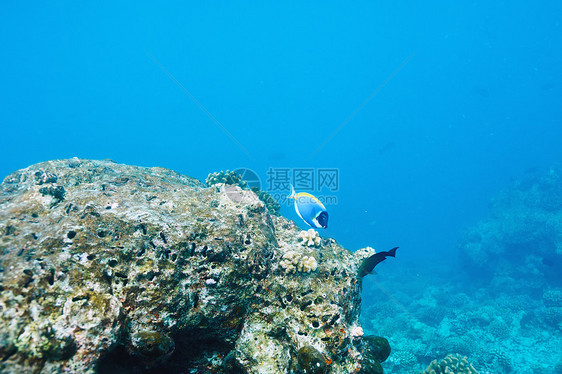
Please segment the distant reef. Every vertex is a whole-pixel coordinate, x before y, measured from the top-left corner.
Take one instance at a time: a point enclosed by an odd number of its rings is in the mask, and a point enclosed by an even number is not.
[[[491,202],[491,215],[465,231],[459,242],[459,248],[463,264],[471,274],[478,274],[478,279],[474,279],[475,282],[509,277],[519,280],[526,280],[528,287],[539,290],[546,284],[562,286],[562,275],[559,270],[562,266],[562,168],[551,168],[543,171],[533,170],[512,185]]]
[[[163,168],[147,168],[124,165],[108,160],[98,161],[74,158],[40,163],[13,173],[4,179],[0,189],[0,373],[362,373],[381,372],[379,354],[380,340],[365,337],[358,321],[361,299],[361,279],[357,274],[360,257],[341,247],[332,239],[304,241],[300,230],[292,221],[270,214],[254,191],[222,183],[207,187],[197,180]]]

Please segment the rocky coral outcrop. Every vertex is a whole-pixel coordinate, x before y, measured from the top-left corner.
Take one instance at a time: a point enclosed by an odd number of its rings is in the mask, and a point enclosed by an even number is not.
[[[543,172],[536,171],[527,175],[514,183],[491,202],[490,217],[479,222],[465,231],[459,241],[459,248],[464,266],[480,274],[480,278],[487,282],[495,275],[508,275],[513,278],[520,279],[525,278],[529,283],[533,283],[541,290],[545,283],[562,284],[562,278],[558,269],[562,264],[562,169],[553,168]]]
[[[68,159],[41,163],[11,174],[2,182],[0,195],[0,369],[2,373],[120,372],[275,373],[305,372],[307,365],[314,364],[314,372],[345,373],[361,371],[362,352],[369,343],[358,335],[361,281],[357,276],[358,259],[331,239],[322,239],[318,246],[310,247],[299,243],[299,230],[291,221],[270,215],[254,192],[220,183],[208,188],[198,181],[163,168],[146,168],[123,165],[110,161]],[[315,260],[314,271],[287,272],[280,263],[289,251]]]

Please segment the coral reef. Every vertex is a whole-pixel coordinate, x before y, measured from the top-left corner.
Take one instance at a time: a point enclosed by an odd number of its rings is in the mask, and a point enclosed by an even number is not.
[[[546,307],[562,307],[562,290],[560,289],[549,289],[551,290],[546,290],[543,294],[543,301]]]
[[[562,308],[560,307],[548,307],[546,308],[545,308],[542,314],[542,318],[546,324],[547,324],[551,327],[560,328],[562,328]]]
[[[420,373],[432,362],[450,353],[465,355],[479,373],[507,374],[550,373],[559,363],[562,338],[562,278],[559,245],[562,232],[562,179],[558,170],[554,169],[543,173],[536,173],[516,183],[492,202],[492,215],[469,229],[459,240],[460,263],[453,262],[454,252],[443,256],[443,261],[424,261],[394,268],[389,272],[383,269],[377,278],[365,278],[363,285],[363,310],[361,323],[366,333],[386,336],[392,345],[393,353],[382,365],[387,374]],[[356,253],[358,258],[367,257],[372,252],[367,248]]]
[[[555,365],[554,369],[554,373],[557,374],[562,374],[562,359]]]
[[[303,255],[295,251],[289,250],[284,254],[280,263],[281,267],[286,270],[284,271],[289,274],[294,273],[298,271],[300,272],[309,273],[317,269],[317,261],[313,256],[309,256]]]
[[[365,373],[383,373],[383,369],[381,363],[385,361],[389,357],[391,350],[389,342],[386,338],[370,335],[372,336],[365,336],[363,339],[364,348],[363,353],[362,371]]]
[[[476,374],[478,373],[471,363],[469,363],[467,358],[457,354],[450,354],[440,361],[434,360],[424,372],[424,374],[449,374],[447,373],[456,374]]]
[[[241,175],[233,171],[228,170],[225,172],[223,171],[210,173],[207,177],[205,181],[209,187],[221,184],[232,186],[236,186],[247,191],[248,187],[247,181],[243,180]],[[259,188],[254,186],[249,189],[255,193],[258,197],[265,205],[270,214],[277,216],[280,216],[280,204],[274,199],[272,195],[265,191],[260,190]],[[235,193],[236,197],[239,193]]]
[[[265,191],[261,190],[256,187],[252,187],[251,189],[265,205],[271,215],[280,216],[280,204],[275,200],[271,194]]]
[[[371,247],[367,247],[359,249],[355,253],[356,257],[361,258],[359,259],[364,259],[369,257],[376,253],[375,249]]]
[[[299,241],[302,241],[303,245],[305,245],[311,247],[316,247],[320,246],[321,243],[321,239],[318,233],[318,232],[311,228],[312,229],[301,231],[298,236]]]
[[[417,363],[417,359],[415,355],[411,351],[407,350],[399,350],[394,352],[392,356],[389,360],[390,365],[391,363],[393,372],[402,373],[410,371]]]
[[[509,337],[511,332],[511,330],[509,326],[501,318],[497,318],[493,320],[492,320],[488,327],[489,331],[492,335],[493,336],[498,339],[505,339]]]
[[[204,373],[357,372],[362,366],[363,337],[358,332],[362,281],[357,277],[358,259],[331,239],[325,239],[316,247],[303,246],[298,239],[300,230],[293,222],[269,214],[263,202],[251,191],[222,183],[243,183],[232,173],[210,176],[208,189],[199,181],[163,168],[146,168],[122,165],[109,161],[71,159],[44,162],[13,173],[2,182],[0,193],[0,372],[91,373],[199,372]],[[236,200],[228,196],[233,187],[237,192]],[[296,272],[287,271],[289,259]]]
[[[297,355],[298,362],[301,369],[303,373],[308,374],[323,374],[327,372],[327,365],[326,361],[324,357],[318,350],[308,344],[298,350]]]
[[[391,293],[393,299],[386,300],[380,289],[371,289],[372,284],[367,277],[364,282],[362,324],[366,334],[376,334],[386,336],[392,345],[393,353],[382,365],[387,374],[398,374],[423,371],[431,361],[453,352],[466,356],[480,373],[500,373],[523,374],[537,372],[550,372],[560,359],[559,348],[562,344],[562,308],[544,305],[556,302],[559,288],[552,288],[534,297],[524,294],[513,294],[510,289],[505,290],[486,287],[471,289],[464,283],[450,285],[451,276],[434,279],[420,275],[413,269],[404,269],[379,277],[379,285]],[[470,292],[470,299],[463,291]],[[420,271],[428,267],[420,265]]]
[[[470,270],[478,271],[481,275],[481,280],[487,282],[496,275],[507,275],[519,278],[524,278],[529,281],[529,292],[535,292],[531,288],[537,286],[541,287],[545,283],[555,283],[562,286],[562,277],[557,269],[562,265],[562,169],[550,169],[544,173],[529,175],[516,182],[499,196],[492,201],[490,217],[481,221],[466,231],[459,242],[459,247],[463,260],[463,266]]]
[[[205,181],[206,185],[210,187],[214,185],[220,184],[235,185],[239,186],[241,188],[246,188],[247,182],[243,180],[241,175],[233,171],[228,170],[225,172],[221,170],[220,172],[216,172],[210,173],[207,177]]]

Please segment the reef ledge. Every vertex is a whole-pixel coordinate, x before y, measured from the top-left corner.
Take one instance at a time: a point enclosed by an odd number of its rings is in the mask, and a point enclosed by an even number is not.
[[[360,258],[330,239],[322,239],[317,246],[307,246],[298,235],[302,232],[292,221],[271,215],[254,192],[220,184],[208,187],[197,180],[164,168],[127,166],[108,160],[74,159],[43,162],[15,172],[5,178],[0,189],[0,373],[336,373],[369,372],[361,352],[369,351],[358,321],[361,299],[361,279],[357,274]],[[287,259],[303,258],[314,265],[287,272]]]

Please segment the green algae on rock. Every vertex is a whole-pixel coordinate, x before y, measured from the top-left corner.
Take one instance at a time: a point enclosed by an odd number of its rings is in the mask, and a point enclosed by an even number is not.
[[[42,162],[7,176],[0,189],[0,372],[86,373],[118,371],[124,373],[197,371],[203,373],[270,373],[301,372],[310,356],[330,373],[348,373],[360,370],[362,363],[361,338],[352,334],[359,326],[361,280],[357,278],[358,258],[331,239],[322,239],[317,246],[303,246],[299,240],[300,230],[293,222],[271,215],[255,193],[249,190],[219,183],[207,188],[199,181],[166,169],[128,166],[109,161],[74,159]],[[317,262],[314,271],[287,272],[280,263],[288,252],[302,258],[313,258]],[[238,198],[231,199],[233,188]]]

